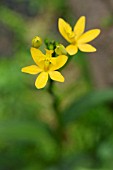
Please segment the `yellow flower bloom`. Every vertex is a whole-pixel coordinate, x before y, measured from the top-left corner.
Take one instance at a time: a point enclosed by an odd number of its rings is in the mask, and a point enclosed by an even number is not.
[[[61,55],[57,57],[52,57],[53,50],[46,50],[46,54],[44,55],[40,50],[35,48],[31,48],[31,54],[34,61],[37,65],[33,65],[22,68],[22,70],[20,71],[30,74],[36,74],[40,73],[35,82],[35,86],[39,89],[44,87],[46,84],[48,80],[48,75],[49,75],[51,79],[56,81],[63,82],[64,82],[64,78],[61,74],[60,72],[54,70],[57,70],[63,66],[66,62],[68,58],[67,56],[63,55]]]
[[[84,33],[85,27],[85,16],[81,16],[75,25],[73,31],[70,25],[61,18],[59,18],[58,25],[59,31],[64,38],[71,44],[67,46],[66,49],[69,54],[72,55],[76,54],[78,51],[78,49],[84,52],[95,52],[96,50],[96,48],[89,44],[87,43],[89,42],[96,38],[100,33],[100,30],[98,29],[93,29],[88,31]]]

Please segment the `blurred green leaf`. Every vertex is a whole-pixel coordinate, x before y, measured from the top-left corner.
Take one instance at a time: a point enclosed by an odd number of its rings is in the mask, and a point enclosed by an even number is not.
[[[89,155],[85,153],[81,153],[79,154],[73,154],[70,156],[66,157],[61,160],[60,161],[56,166],[48,168],[47,170],[76,170],[74,169],[78,170],[79,167],[90,167],[91,163],[92,165],[92,160],[90,156],[91,155]]]
[[[43,123],[39,122],[35,123],[37,122],[21,121],[12,121],[8,120],[10,121],[0,121],[0,137],[1,141],[14,141],[12,142],[23,141],[34,142],[43,153],[48,159],[52,159],[50,157],[54,155],[56,151],[56,146],[55,142],[50,133],[47,126]]]
[[[2,6],[0,8],[0,20],[2,23],[7,25],[11,30],[15,32],[15,33],[18,38],[23,40],[24,38],[22,37],[25,37],[25,33],[26,29],[24,21],[22,17],[17,13],[12,10],[9,9],[9,8]]]
[[[43,140],[39,138],[39,136],[43,138],[46,131],[47,134],[46,130],[43,125],[37,123],[36,125],[36,123],[28,122],[12,121],[0,121],[0,137],[1,139],[10,140],[25,140],[34,141],[32,142],[40,143],[41,140]],[[43,131],[44,133],[42,134],[41,132]]]
[[[113,100],[113,89],[108,89],[106,90],[98,91],[94,91],[89,93],[82,97],[78,100],[76,102],[76,100],[67,108],[63,111],[63,121],[65,125],[66,123],[66,125],[74,121],[78,118],[83,114],[90,110],[92,108],[93,108],[98,105],[106,102],[111,101]]]

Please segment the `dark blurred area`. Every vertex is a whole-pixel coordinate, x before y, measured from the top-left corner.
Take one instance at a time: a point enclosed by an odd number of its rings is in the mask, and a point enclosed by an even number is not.
[[[1,0],[0,3],[0,170],[85,170],[113,170],[113,88],[113,52],[112,48],[113,40],[113,0],[61,0],[51,0]],[[36,77],[21,73],[21,68],[33,63],[30,52],[31,42],[32,38],[36,35],[42,37],[42,39],[48,38],[51,40],[55,40],[65,44],[66,43],[58,32],[57,24],[59,16],[63,18],[72,25],[74,25],[78,18],[83,15],[85,15],[87,20],[86,26],[86,30],[96,28],[101,28],[101,34],[95,41],[91,42],[97,49],[97,52],[88,54],[79,52],[75,57],[74,55],[72,61],[62,72],[65,77],[65,83],[61,84],[55,82],[55,92],[61,102],[59,106],[63,116],[65,135],[63,136],[62,147],[58,145],[54,131],[56,125],[55,114],[52,105],[52,99],[46,88],[41,90],[37,90],[34,84]]]

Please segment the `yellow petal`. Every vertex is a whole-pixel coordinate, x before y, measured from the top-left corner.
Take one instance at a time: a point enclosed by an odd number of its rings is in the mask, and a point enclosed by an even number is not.
[[[39,62],[45,59],[45,55],[38,49],[31,47],[31,54],[33,59],[38,66]]]
[[[48,79],[48,73],[47,72],[44,72],[40,73],[35,82],[35,86],[39,89],[45,87],[46,84]]]
[[[50,71],[49,74],[51,79],[56,81],[63,82],[64,82],[64,78],[60,72],[56,71]]]
[[[30,65],[32,66],[28,66],[23,68],[22,69],[21,71],[25,73],[32,74],[36,74],[42,71],[39,67],[35,65]]]
[[[95,29],[88,31],[79,37],[81,38],[78,39],[78,43],[86,43],[91,41],[97,37],[100,33],[100,30],[98,29]]]
[[[92,46],[93,45],[87,44],[80,44],[79,47],[80,50],[84,52],[95,52],[96,50],[97,49]]]
[[[77,53],[78,51],[78,47],[75,45],[69,45],[66,47],[66,51],[71,55],[73,55]]]
[[[84,32],[85,26],[85,20],[86,20],[85,16],[82,16],[82,18],[81,16],[75,25],[74,28],[75,35],[78,37]]]
[[[51,58],[51,56],[54,51],[52,50],[45,49],[46,51],[46,56],[50,56]]]
[[[71,41],[66,32],[66,30],[72,30],[71,26],[61,18],[59,18],[58,23],[58,25],[59,31],[64,38],[69,42],[71,42]]]
[[[43,60],[39,62],[38,61],[38,65],[43,71],[44,69],[45,61]]]
[[[51,64],[49,70],[54,71],[52,70],[56,70],[62,67],[67,61],[68,57],[64,55],[61,55],[57,57],[54,57],[54,63],[57,63],[55,65]]]
[[[56,57],[52,57],[51,60],[51,62],[54,66],[56,63]]]

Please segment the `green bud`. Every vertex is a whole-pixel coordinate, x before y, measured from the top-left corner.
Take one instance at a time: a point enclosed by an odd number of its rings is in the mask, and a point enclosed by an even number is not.
[[[49,46],[48,44],[49,50],[53,50],[54,49],[54,45],[53,44],[49,44]]]
[[[32,39],[32,47],[37,48],[39,48],[42,44],[42,39],[40,37],[36,36]]]
[[[61,54],[67,55],[67,52],[65,48],[62,44],[58,44],[56,47],[55,51],[57,55],[63,55]]]

